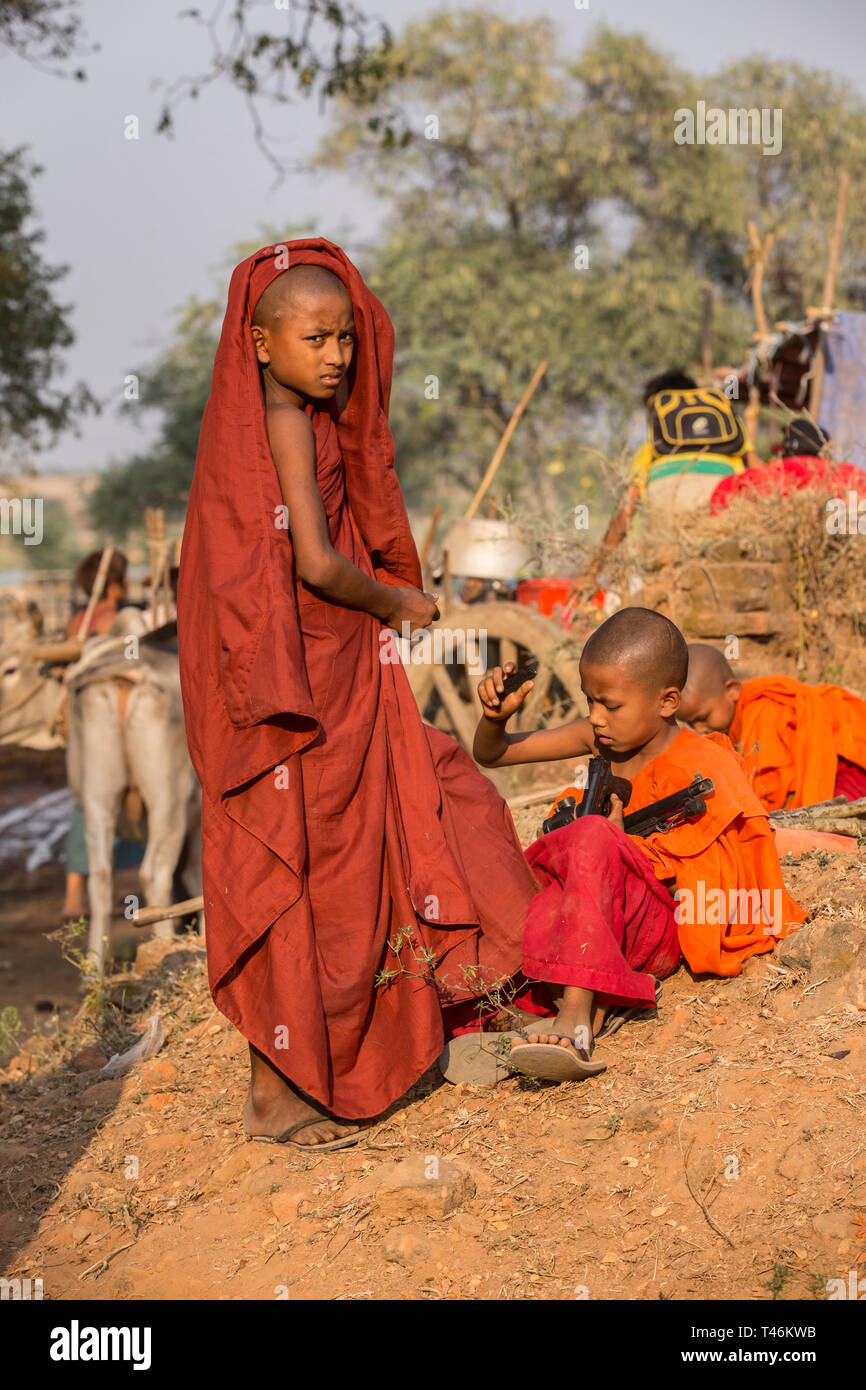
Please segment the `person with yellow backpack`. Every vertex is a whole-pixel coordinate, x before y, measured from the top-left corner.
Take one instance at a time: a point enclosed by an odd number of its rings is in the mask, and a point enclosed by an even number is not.
[[[728,397],[719,389],[699,387],[692,377],[680,370],[670,370],[647,381],[643,397],[647,412],[649,437],[633,456],[632,479],[645,511],[655,517],[670,517],[707,506],[712,493],[723,478],[742,473],[749,466],[760,464]]]

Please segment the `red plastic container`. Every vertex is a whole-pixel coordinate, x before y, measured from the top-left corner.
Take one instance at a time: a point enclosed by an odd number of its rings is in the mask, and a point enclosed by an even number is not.
[[[555,605],[564,605],[575,580],[568,578],[544,578],[519,581],[516,592],[517,602],[525,606],[536,606],[543,615],[551,618]]]

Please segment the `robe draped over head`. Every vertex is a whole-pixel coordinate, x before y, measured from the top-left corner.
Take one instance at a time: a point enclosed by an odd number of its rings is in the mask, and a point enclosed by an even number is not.
[[[305,405],[315,435],[316,475],[332,547],[364,573],[386,584],[421,587],[420,566],[393,464],[394,448],[387,421],[394,335],[386,312],[341,250],[319,237],[261,249],[234,270],[201,434],[183,541],[178,592],[180,669],[189,748],[202,788],[202,862],[210,985],[218,1006],[285,1077],[324,1106],[349,1119],[376,1115],[413,1084],[442,1049],[442,1003],[461,1005],[474,995],[466,980],[494,982],[519,970],[522,923],[536,885],[501,797],[454,740],[423,725],[403,667],[387,658],[382,640],[389,632],[373,614],[336,603],[299,580],[268,436],[265,403],[251,329],[253,307],[268,284],[290,266],[315,263],[337,274],[351,295],[357,336],[346,397]]]
[[[772,950],[775,942],[805,920],[805,913],[785,890],[773,833],[764,808],[748,785],[743,762],[724,734],[700,735],[681,727],[671,748],[654,758],[633,779],[628,815],[684,788],[698,775],[712,779],[715,790],[706,797],[706,813],[665,833],[634,840],[661,881],[675,880],[678,895],[677,922],[680,948],[693,972],[727,976],[738,975],[747,957]],[[569,788],[560,795],[583,796],[576,788]]]
[[[190,752],[208,802],[224,802],[227,814],[273,848],[299,879],[305,856],[303,820],[297,798],[277,824],[262,824],[250,783],[312,743],[320,730],[308,683],[298,613],[293,555],[286,529],[278,524],[282,496],[269,445],[259,366],[250,329],[253,310],[265,287],[294,265],[317,264],[337,274],[351,295],[357,333],[348,401],[342,412],[329,402],[344,460],[347,496],[379,581],[420,587],[420,567],[394,465],[394,447],[387,420],[394,336],[388,314],[340,248],[321,238],[306,238],[264,248],[234,268],[201,431],[184,532],[178,587],[179,650]],[[236,957],[285,906],[285,884],[264,870],[262,881],[253,885],[229,955]],[[230,725],[216,728],[204,684],[212,669]]]
[[[837,793],[837,779],[845,763],[866,769],[866,703],[848,691],[835,685],[809,685],[781,674],[744,681],[728,736],[741,750],[753,790],[768,811],[810,805],[832,798]],[[846,794],[847,782],[839,791]]]

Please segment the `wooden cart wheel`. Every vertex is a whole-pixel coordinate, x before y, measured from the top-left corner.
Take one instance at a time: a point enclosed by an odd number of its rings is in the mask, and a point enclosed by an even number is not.
[[[433,660],[407,662],[405,670],[423,718],[454,735],[470,752],[481,709],[476,690],[486,670],[511,659],[519,666],[533,657],[539,660],[539,671],[530,697],[508,726],[510,731],[554,725],[587,712],[581,690],[578,664],[580,643],[557,623],[531,608],[507,601],[451,605],[438,622],[429,629]],[[485,671],[470,670],[475,653],[480,652]]]

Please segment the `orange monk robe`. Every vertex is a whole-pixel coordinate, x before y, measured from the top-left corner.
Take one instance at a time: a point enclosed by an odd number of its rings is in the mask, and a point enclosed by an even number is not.
[[[808,685],[783,675],[745,680],[728,736],[742,751],[748,775],[757,796],[769,811],[809,805],[834,797],[840,759],[866,769],[866,702],[840,687],[831,685]]]
[[[671,747],[651,761],[633,780],[627,815],[684,788],[698,775],[712,779],[715,790],[706,797],[706,814],[662,834],[633,839],[649,859],[658,880],[676,882],[679,946],[693,972],[729,976],[738,975],[746,958],[772,950],[775,942],[804,921],[805,913],[785,890],[772,830],[765,811],[748,785],[743,762],[725,735],[717,734],[702,736],[682,727]],[[561,795],[581,795],[571,787]]]

